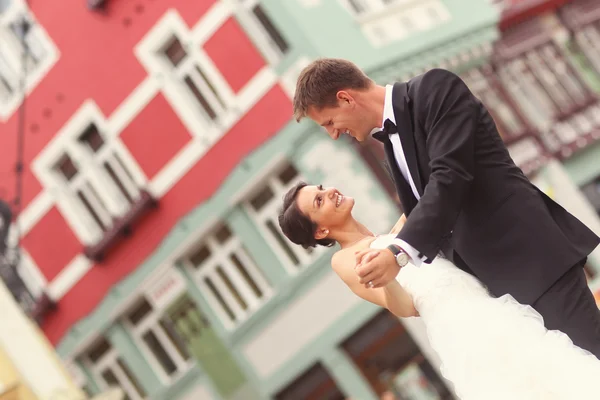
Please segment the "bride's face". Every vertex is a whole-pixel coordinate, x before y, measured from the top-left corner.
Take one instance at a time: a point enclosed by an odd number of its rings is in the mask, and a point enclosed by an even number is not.
[[[336,188],[323,188],[322,185],[316,186],[313,185],[302,188],[298,193],[297,202],[299,210],[316,224],[319,230],[328,230],[344,222],[350,216],[354,203],[354,199],[343,195]]]

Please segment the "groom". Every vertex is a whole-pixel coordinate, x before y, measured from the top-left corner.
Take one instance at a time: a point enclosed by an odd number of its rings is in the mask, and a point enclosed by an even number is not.
[[[558,329],[568,334],[575,343],[600,357],[600,314],[585,278],[583,266],[588,256],[600,242],[600,238],[576,218],[536,188],[513,162],[488,111],[457,75],[443,69],[434,69],[403,83],[384,86],[377,85],[351,62],[339,59],[318,59],[305,68],[298,78],[293,105],[296,121],[308,117],[323,127],[334,141],[346,133],[361,142],[372,136],[383,143],[388,164],[407,219],[396,240],[396,245],[382,250],[368,250],[357,255],[357,273],[367,287],[380,287],[395,278],[401,267],[410,262],[423,267],[438,255],[448,258],[460,268],[476,276],[497,296],[509,293],[522,303],[531,305],[543,316],[548,329]]]

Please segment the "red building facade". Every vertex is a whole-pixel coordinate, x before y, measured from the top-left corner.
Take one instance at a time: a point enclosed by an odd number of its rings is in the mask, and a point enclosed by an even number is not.
[[[23,63],[18,50],[12,58],[13,76],[0,75],[1,98],[0,109],[0,175],[1,197],[8,201],[16,197],[17,132],[23,128],[24,162],[22,206],[12,230],[20,229],[22,254],[19,272],[36,298],[44,332],[56,344],[69,327],[89,313],[106,296],[113,285],[134,270],[159,245],[162,238],[189,210],[210,197],[241,159],[271,137],[289,121],[291,102],[272,67],[289,48],[260,5],[209,0],[164,2],[149,0],[139,2],[103,1],[87,4],[83,0],[69,2],[57,13],[56,4],[34,0],[28,5],[10,1],[0,20],[6,28],[27,17],[33,26],[26,33],[15,31],[16,43],[28,43],[26,97],[24,119],[16,85]]]

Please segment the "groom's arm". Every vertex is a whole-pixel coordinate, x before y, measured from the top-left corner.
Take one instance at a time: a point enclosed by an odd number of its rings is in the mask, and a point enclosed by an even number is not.
[[[474,138],[479,116],[479,106],[471,92],[459,77],[448,71],[437,69],[428,72],[421,78],[413,109],[417,114],[414,119],[423,121],[426,134],[426,144],[430,162],[431,174],[424,193],[412,211],[397,238],[417,250],[429,260],[435,258],[444,239],[450,235],[473,179],[474,161]]]

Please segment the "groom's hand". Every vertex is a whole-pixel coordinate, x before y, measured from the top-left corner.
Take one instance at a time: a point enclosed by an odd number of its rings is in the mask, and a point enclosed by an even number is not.
[[[400,269],[391,251],[387,249],[376,250],[370,249],[366,249],[356,253],[356,265],[355,270],[360,279],[360,283],[367,288],[377,288],[382,287],[394,279],[395,279]]]

